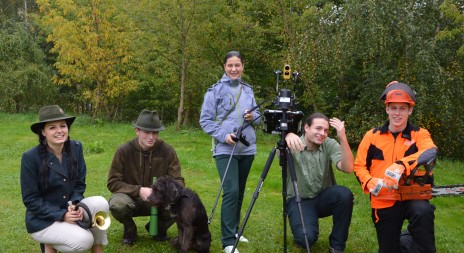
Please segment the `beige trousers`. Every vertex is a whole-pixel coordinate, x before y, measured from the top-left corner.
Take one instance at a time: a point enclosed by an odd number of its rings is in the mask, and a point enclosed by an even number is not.
[[[84,252],[90,250],[94,244],[97,245],[107,245],[108,242],[106,230],[99,230],[98,228],[84,229],[76,224],[72,224],[70,223],[57,221],[50,226],[40,231],[31,234],[32,238],[40,243],[51,244],[57,250],[61,252]],[[93,216],[97,211],[104,211],[109,213],[109,208],[108,203],[104,197],[100,196],[92,196],[82,200],[82,202],[88,206]]]

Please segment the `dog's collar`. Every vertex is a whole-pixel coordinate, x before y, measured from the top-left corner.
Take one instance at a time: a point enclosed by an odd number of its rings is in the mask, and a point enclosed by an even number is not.
[[[180,193],[180,198],[188,198],[189,197],[186,193],[186,192],[185,188],[182,188],[182,191]]]
[[[182,192],[180,193],[180,197],[178,198],[176,202],[174,202],[170,203],[170,206],[173,205],[177,204],[182,198],[188,198],[190,197],[186,194],[185,193],[185,189],[182,189]]]

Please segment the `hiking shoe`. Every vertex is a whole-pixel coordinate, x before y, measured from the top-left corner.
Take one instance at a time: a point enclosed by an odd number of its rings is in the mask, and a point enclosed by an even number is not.
[[[242,235],[241,237],[240,235],[239,242],[249,243],[248,242],[250,241]],[[235,234],[236,239],[238,236],[238,234]]]
[[[343,253],[346,251],[342,250],[336,250],[333,248],[329,246],[329,253]]]
[[[133,239],[127,238],[123,238],[122,243],[123,245],[132,246],[135,244],[135,240]]]
[[[131,221],[133,222],[131,222],[124,224],[123,223],[124,228],[122,244],[125,245],[132,246],[135,242],[137,238],[137,228],[135,222]]]
[[[223,250],[224,253],[232,253],[233,246],[232,245],[230,246],[226,246]],[[239,253],[238,249],[236,249],[235,248],[234,253]]]

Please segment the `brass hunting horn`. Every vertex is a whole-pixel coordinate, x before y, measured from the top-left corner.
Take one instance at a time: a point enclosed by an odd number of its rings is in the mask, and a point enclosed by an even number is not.
[[[111,221],[110,217],[108,213],[104,211],[98,211],[92,219],[92,214],[89,208],[86,204],[80,202],[75,206],[74,210],[78,210],[79,207],[81,207],[86,211],[88,219],[84,219],[76,222],[79,226],[85,229],[89,229],[93,227],[95,227],[99,229],[100,230],[107,230],[111,223]]]

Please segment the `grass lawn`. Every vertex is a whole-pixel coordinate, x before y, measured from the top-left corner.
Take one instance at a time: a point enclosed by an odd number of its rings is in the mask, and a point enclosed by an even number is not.
[[[37,136],[31,132],[29,126],[38,119],[36,115],[24,115],[0,114],[0,127],[2,135],[0,142],[0,205],[1,228],[0,233],[0,247],[3,252],[39,252],[39,246],[26,232],[24,221],[25,208],[22,202],[19,178],[20,168],[20,160],[22,153],[37,144],[38,140]],[[107,173],[115,150],[120,144],[133,138],[135,134],[129,122],[125,124],[103,123],[96,125],[90,124],[88,118],[83,116],[77,118],[70,132],[71,138],[83,142],[88,173],[86,196],[101,195],[108,199],[110,194],[106,187]],[[245,228],[244,234],[251,242],[238,244],[239,252],[283,252],[282,186],[282,177],[277,154],[253,208]],[[177,132],[170,125],[166,131],[161,132],[160,137],[175,147],[181,160],[182,172],[188,186],[199,194],[206,207],[208,215],[210,214],[220,185],[220,181],[210,151],[211,139],[199,129],[190,129]],[[437,252],[464,252],[464,224],[463,220],[464,210],[464,197],[442,197],[431,200],[436,207],[435,231]],[[337,183],[351,188],[355,196],[355,202],[351,227],[346,252],[377,252],[376,233],[370,217],[370,208],[368,196],[363,194],[354,176],[336,172]],[[168,243],[155,243],[143,228],[149,217],[136,218],[139,231],[139,239],[133,247],[121,246],[122,225],[113,219],[107,234],[110,242],[105,252],[176,252]],[[258,151],[248,181],[242,213],[242,219],[248,209],[270,151],[275,146],[280,136],[258,132]],[[439,159],[435,171],[436,185],[464,184],[464,163]],[[319,240],[311,249],[312,253],[327,252],[328,242],[331,226],[331,218],[320,219],[320,231]],[[211,252],[221,252],[220,225],[221,202],[219,200],[210,228],[213,240]],[[306,252],[298,248],[293,244],[290,229],[287,221],[287,252]],[[174,225],[168,232],[172,238],[177,232]]]

